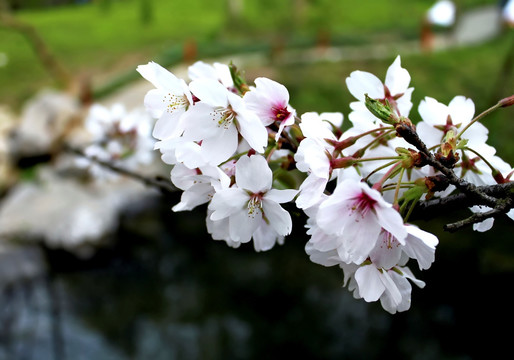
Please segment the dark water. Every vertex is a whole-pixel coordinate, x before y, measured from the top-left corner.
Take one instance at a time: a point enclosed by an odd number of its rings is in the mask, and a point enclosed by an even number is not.
[[[342,288],[342,273],[336,268],[325,268],[310,262],[302,249],[306,240],[300,223],[285,245],[266,253],[255,253],[250,246],[234,250],[205,236],[204,209],[191,213],[175,214],[169,211],[170,203],[158,201],[156,205],[143,213],[126,215],[111,247],[104,249],[89,261],[82,261],[69,254],[53,251],[47,253],[51,266],[49,273],[39,278],[2,289],[0,300],[0,359],[187,359],[468,359],[509,358],[512,340],[512,298],[508,295],[514,279],[514,249],[511,220],[500,221],[495,230],[485,235],[466,231],[456,235],[442,236],[433,267],[418,276],[428,283],[425,289],[413,288],[412,309],[405,313],[391,315],[382,310],[379,304],[355,300],[347,290]]]

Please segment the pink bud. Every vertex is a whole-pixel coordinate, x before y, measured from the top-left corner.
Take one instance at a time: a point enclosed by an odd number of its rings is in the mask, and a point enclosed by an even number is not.
[[[503,107],[507,107],[513,105],[514,105],[514,95],[512,95],[510,96],[505,98],[499,101],[500,106]]]

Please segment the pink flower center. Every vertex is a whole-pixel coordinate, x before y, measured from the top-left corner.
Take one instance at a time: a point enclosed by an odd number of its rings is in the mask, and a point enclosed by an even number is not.
[[[285,106],[279,106],[275,107],[272,107],[273,117],[275,120],[281,122],[285,120],[290,116],[291,112],[289,112]]]
[[[351,211],[354,212],[356,211],[362,215],[362,217],[365,217],[369,211],[373,210],[376,203],[376,201],[366,194],[366,193],[362,192],[353,199],[354,201],[351,207]]]
[[[250,199],[247,205],[248,212],[248,216],[252,218],[254,218],[259,215],[262,214],[262,200],[263,196],[262,192],[257,194],[251,194]]]

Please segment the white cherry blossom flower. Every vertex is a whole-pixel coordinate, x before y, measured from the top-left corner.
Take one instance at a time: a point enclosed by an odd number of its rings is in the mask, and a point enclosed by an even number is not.
[[[303,172],[308,173],[308,177],[303,181],[300,187],[300,193],[296,201],[298,207],[304,209],[314,205],[320,198],[329,180],[333,179],[335,175],[331,166],[332,154],[334,150],[334,146],[326,140],[338,141],[335,135],[330,128],[331,124],[341,126],[344,116],[340,113],[326,113],[318,114],[314,112],[308,112],[301,116],[300,128],[305,138],[301,141],[297,151],[294,156],[297,169]]]
[[[188,75],[191,80],[195,80],[203,78],[208,78],[213,79],[218,81],[229,90],[232,92],[238,93],[236,89],[235,91],[233,80],[231,75],[230,70],[228,65],[216,62],[211,65],[206,63],[202,61],[197,61],[192,65],[188,67]]]
[[[291,201],[296,194],[297,190],[282,190],[272,189],[272,173],[265,159],[259,155],[244,156],[236,162],[235,186],[215,193],[209,206],[212,213],[209,218],[213,222],[228,219],[228,236],[230,241],[244,243],[249,242],[255,235],[261,243],[265,242],[261,237],[272,229],[273,239],[278,239],[289,234],[292,227],[291,215],[278,204]],[[270,229],[258,229],[263,225],[263,221],[269,225]],[[269,244],[264,247],[269,248]]]
[[[217,165],[231,157],[239,145],[239,133],[255,151],[262,153],[267,143],[267,130],[255,114],[247,109],[241,97],[228,91],[222,84],[215,80],[203,78],[191,82],[189,86],[194,95],[200,99],[184,116],[186,127],[184,133],[185,139],[201,142],[201,150],[208,162],[213,165]]]
[[[99,104],[93,104],[85,121],[85,128],[89,132],[91,143],[84,148],[85,155],[103,161],[117,163],[128,169],[135,169],[142,165],[148,165],[153,159],[153,151],[154,141],[150,135],[152,123],[152,119],[145,113],[144,109],[137,108],[128,113],[122,104],[115,104],[109,108]],[[79,167],[88,168],[95,178],[114,179],[118,177],[115,173],[110,170],[98,165],[86,158],[79,158],[76,163]]]
[[[399,55],[388,69],[384,83],[377,77],[369,72],[359,71],[354,71],[346,78],[346,82],[348,89],[353,96],[360,101],[357,103],[350,103],[353,111],[348,118],[353,122],[352,118],[358,116],[363,117],[370,117],[375,124],[378,119],[373,116],[367,109],[364,104],[366,94],[373,99],[388,101],[392,107],[399,115],[407,117],[412,106],[411,96],[414,89],[409,87],[411,77],[407,70],[401,67],[401,60]]]
[[[175,138],[170,138],[157,142],[154,148],[160,150],[161,154],[161,158],[164,163],[172,165],[178,164],[182,164],[191,169],[195,169],[204,166],[208,164],[208,159],[205,157],[200,144],[191,140],[188,140],[183,137],[177,137]]]
[[[369,255],[371,250],[375,247],[380,232],[384,229],[390,233],[403,245],[407,234],[401,216],[392,206],[384,200],[378,191],[370,188],[367,184],[350,179],[346,179],[338,184],[332,195],[320,204],[316,219],[318,225],[325,233],[337,236],[339,243],[337,249],[341,258],[346,262],[353,262],[360,265]]]
[[[425,285],[424,281],[417,280],[408,267],[403,267],[399,266],[392,269],[385,269],[379,268],[370,261],[361,267],[354,264],[342,264],[340,265],[344,272],[345,276],[345,283],[356,299],[362,298],[368,302],[374,302],[380,299],[381,304],[384,309],[392,314],[405,311],[410,308],[412,287],[410,281],[422,289]]]
[[[219,167],[207,166],[195,169],[190,169],[181,164],[176,164],[171,171],[171,179],[174,185],[183,190],[180,202],[172,208],[173,212],[193,210],[197,206],[209,202],[212,198],[215,192],[229,187],[230,183],[230,179]]]
[[[277,141],[285,127],[294,124],[296,112],[289,104],[289,93],[285,86],[272,80],[262,77],[254,80],[256,87],[245,93],[243,98],[248,108],[257,114],[262,123],[266,126],[276,123],[278,126],[278,130],[275,139]]]
[[[180,79],[163,67],[153,62],[147,64],[138,66],[137,71],[147,80],[153,84],[156,88],[149,91],[145,96],[144,103],[151,116],[157,119],[153,132],[153,136],[157,139],[162,140],[167,138],[180,136],[183,131],[183,125],[181,121],[182,116],[194,102],[190,91],[184,80]]]
[[[418,111],[423,121],[419,122],[416,126],[419,134],[421,138],[428,147],[439,145],[448,131],[453,130],[456,134],[469,124],[474,116],[475,110],[475,106],[472,100],[463,96],[457,96],[452,99],[448,105],[443,104],[432,98],[428,97],[421,101],[419,106]],[[464,138],[468,139],[468,146],[473,147],[481,146],[487,141],[488,131],[484,125],[477,121],[466,130]]]

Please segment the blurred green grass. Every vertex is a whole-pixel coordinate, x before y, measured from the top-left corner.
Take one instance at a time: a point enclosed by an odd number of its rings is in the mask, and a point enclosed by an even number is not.
[[[461,95],[471,98],[475,102],[476,114],[485,110],[502,98],[514,94],[514,70],[505,75],[502,70],[509,48],[514,46],[514,31],[510,31],[490,42],[475,46],[450,49],[443,51],[402,56],[402,66],[408,70],[411,76],[411,86],[415,88],[412,98],[414,104],[410,117],[415,123],[421,120],[417,112],[418,103],[426,96],[432,97],[443,103],[448,104],[454,96]],[[279,66],[276,71],[276,80],[286,84],[290,93],[292,103],[299,113],[310,111],[341,111],[346,116],[350,112],[349,103],[355,100],[346,88],[345,79],[354,70],[369,71],[384,81],[387,69],[394,59],[392,58],[320,63],[305,65],[299,64],[295,65]],[[510,164],[514,164],[514,147],[512,143],[512,135],[514,131],[514,106],[497,110],[482,121],[490,130],[489,143],[497,148],[502,158]]]
[[[181,60],[183,43],[194,40],[198,45],[198,56],[251,50],[258,44],[265,46],[277,41],[293,44],[312,45],[320,35],[330,33],[331,39],[346,43],[364,41],[368,35],[390,33],[402,40],[418,37],[420,20],[428,7],[432,4],[433,0],[412,1],[404,0],[352,2],[340,2],[324,0],[289,0],[285,1],[263,0],[245,0],[239,17],[229,16],[229,1],[190,0],[183,2],[160,0],[148,1],[146,11],[141,8],[142,2],[137,0],[113,1],[107,6],[105,1],[87,4],[34,10],[27,10],[16,13],[18,19],[34,26],[48,45],[51,52],[76,76],[91,78],[94,84],[106,84],[115,76],[134,69],[137,64],[161,57],[169,64]],[[53,81],[38,61],[26,40],[21,35],[0,27],[0,51],[8,55],[9,63],[0,69],[0,102],[17,106],[43,86],[53,85]],[[483,4],[491,4],[486,0],[462,0],[456,2],[462,9]]]

